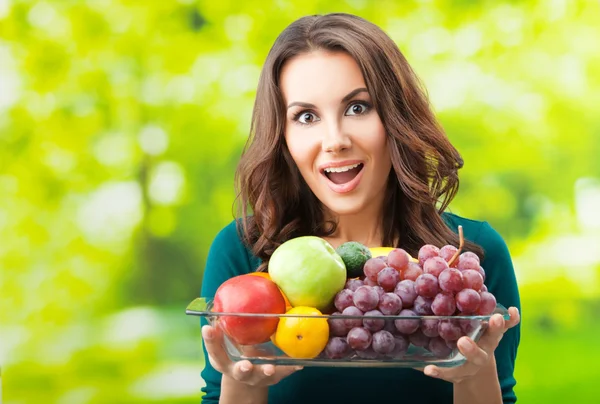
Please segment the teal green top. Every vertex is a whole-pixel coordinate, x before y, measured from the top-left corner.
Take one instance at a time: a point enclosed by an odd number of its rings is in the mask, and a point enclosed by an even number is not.
[[[452,383],[426,376],[420,371],[409,368],[338,368],[306,367],[269,388],[269,403],[301,404],[362,403],[366,402],[435,404],[452,403],[453,398]],[[485,283],[491,293],[497,298],[497,302],[507,307],[514,306],[520,309],[520,299],[515,275],[509,251],[503,239],[488,223],[466,219],[446,212],[443,217],[453,230],[462,225],[465,238],[480,245],[485,250],[485,257],[481,265],[486,271]],[[240,238],[234,221],[219,232],[210,248],[203,279],[201,297],[213,298],[218,287],[229,278],[255,271],[261,262],[245,246]],[[498,373],[504,403],[516,403],[514,369],[521,328],[517,326],[506,332],[495,352]],[[203,389],[203,404],[219,403],[221,375],[211,366],[204,348],[205,367],[201,374],[206,384]],[[200,323],[207,324],[203,318]]]

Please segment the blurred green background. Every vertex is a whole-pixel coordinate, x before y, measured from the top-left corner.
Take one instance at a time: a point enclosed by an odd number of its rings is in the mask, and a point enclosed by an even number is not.
[[[245,1],[22,1],[0,0],[0,360],[4,403],[199,403],[203,362],[198,319],[184,315],[185,305],[199,294],[205,256],[215,233],[232,219],[234,169],[249,128],[251,110],[261,64],[277,34],[293,20],[305,14],[343,11],[358,14],[381,26],[396,41],[426,85],[438,116],[465,160],[460,193],[451,206],[455,213],[490,222],[506,239],[513,255],[522,295],[522,339],[516,367],[518,401],[525,403],[595,403],[600,357],[600,141],[600,23],[600,1],[367,1],[363,0]]]

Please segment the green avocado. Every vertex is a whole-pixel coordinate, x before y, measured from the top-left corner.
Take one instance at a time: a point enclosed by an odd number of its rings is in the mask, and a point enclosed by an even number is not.
[[[347,273],[347,278],[354,278],[362,276],[365,263],[372,257],[372,255],[368,247],[358,242],[352,241],[341,244],[336,250],[336,251],[342,259],[346,267]]]

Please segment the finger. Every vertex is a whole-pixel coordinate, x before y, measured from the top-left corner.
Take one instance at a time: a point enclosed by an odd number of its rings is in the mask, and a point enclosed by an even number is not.
[[[265,376],[271,376],[275,374],[275,368],[274,366],[270,364],[267,364],[262,366],[262,372],[263,372]]]
[[[510,318],[505,324],[505,326],[506,330],[507,330],[519,324],[520,320],[520,315],[519,310],[515,307],[510,307],[508,310],[510,317]]]
[[[222,346],[222,335],[217,328],[208,325],[202,326],[202,335],[204,340],[204,344],[208,354],[211,365],[217,370],[222,373],[231,366],[232,363]]]
[[[277,366],[276,369],[276,373],[277,379],[281,379],[290,375],[298,371],[303,369],[303,366]]]
[[[487,363],[490,354],[480,347],[471,339],[467,337],[462,337],[457,341],[457,346],[459,350],[467,360],[467,362],[477,366],[483,366]]]
[[[434,365],[427,365],[423,370],[424,374],[431,377],[436,377],[436,378],[440,376],[440,368]]]
[[[247,360],[243,360],[238,362],[233,365],[232,373],[231,374],[234,379],[238,381],[247,381],[252,378],[255,373],[255,367],[252,363]]]
[[[488,354],[492,354],[498,345],[505,331],[505,322],[503,317],[499,314],[495,314],[490,318],[488,327],[486,331],[483,336],[479,339],[478,344],[481,349],[485,350]]]

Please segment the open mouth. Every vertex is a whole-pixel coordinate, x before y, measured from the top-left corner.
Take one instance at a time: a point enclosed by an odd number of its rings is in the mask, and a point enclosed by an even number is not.
[[[354,179],[360,172],[363,169],[364,165],[363,163],[358,163],[349,166],[343,167],[332,167],[324,169],[322,173],[333,183],[339,185],[348,183]]]

